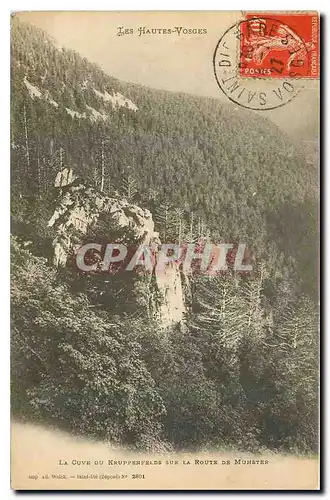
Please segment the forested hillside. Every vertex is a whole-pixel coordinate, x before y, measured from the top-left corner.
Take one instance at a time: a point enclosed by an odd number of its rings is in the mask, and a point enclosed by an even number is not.
[[[76,174],[100,187],[103,161],[105,166],[103,185],[105,192],[120,188],[124,169],[130,165],[137,183],[139,197],[145,200],[157,197],[157,204],[170,203],[202,217],[218,239],[245,238],[262,240],[267,232],[267,218],[292,202],[299,204],[315,194],[315,167],[311,168],[297,147],[269,121],[246,110],[226,106],[213,99],[160,91],[123,83],[105,74],[96,66],[69,50],[56,48],[42,31],[14,20],[12,51],[12,139],[13,185],[14,191],[42,194],[52,186],[60,163],[60,151],[63,147],[63,162],[74,167]],[[29,166],[24,166],[21,159],[26,157],[28,148]],[[30,180],[31,186],[23,178]]]
[[[11,146],[13,251],[12,255],[13,353],[13,411],[28,418],[41,418],[82,433],[147,449],[165,449],[228,445],[244,449],[270,448],[309,451],[318,449],[316,423],[318,371],[317,284],[317,166],[271,122],[253,113],[212,99],[151,89],[118,81],[75,52],[60,48],[43,32],[14,18],[12,24]],[[226,276],[191,278],[191,299],[185,322],[164,334],[157,324],[143,315],[114,314],[105,303],[93,305],[83,289],[78,292],[74,277],[51,267],[52,243],[56,233],[47,224],[59,202],[59,190],[53,187],[57,175],[65,166],[72,168],[75,176],[107,196],[124,198],[151,211],[162,242],[184,241],[245,242],[252,251],[256,269],[248,279],[230,273]]]

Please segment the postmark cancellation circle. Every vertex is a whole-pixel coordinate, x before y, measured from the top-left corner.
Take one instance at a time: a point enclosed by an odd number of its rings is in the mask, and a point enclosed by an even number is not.
[[[243,107],[256,110],[268,110],[280,107],[291,101],[297,95],[304,85],[304,78],[308,77],[309,59],[308,48],[305,43],[292,28],[278,20],[264,17],[257,17],[238,22],[227,30],[220,39],[215,49],[213,59],[214,74],[219,87],[231,101]]]

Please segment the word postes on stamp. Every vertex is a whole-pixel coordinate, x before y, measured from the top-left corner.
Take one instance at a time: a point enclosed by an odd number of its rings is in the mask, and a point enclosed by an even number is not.
[[[315,14],[293,14],[279,15],[275,18],[264,15],[248,14],[245,20],[239,22],[227,30],[220,39],[215,50],[213,60],[215,77],[220,88],[230,100],[244,107],[259,110],[267,110],[277,108],[291,101],[305,85],[307,79],[319,78],[319,17]]]

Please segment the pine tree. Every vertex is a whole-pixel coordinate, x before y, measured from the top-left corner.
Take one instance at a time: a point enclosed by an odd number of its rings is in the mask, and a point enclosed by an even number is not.
[[[185,225],[184,214],[184,210],[180,208],[174,208],[173,213],[174,217],[173,217],[175,228],[175,238],[179,245],[182,243],[185,232],[186,224]]]
[[[161,240],[166,243],[173,241],[175,240],[173,232],[175,228],[175,220],[173,207],[170,203],[164,202],[157,205],[154,215],[156,226],[159,231]]]
[[[30,175],[30,153],[29,138],[29,134],[27,120],[27,116],[26,105],[24,104],[23,112],[24,128],[25,143],[26,161],[27,169],[26,174],[28,178]]]
[[[212,332],[214,341],[220,342],[222,346],[234,349],[242,337],[246,332],[246,326],[248,319],[248,311],[240,289],[241,281],[232,274],[222,276],[200,276],[197,280],[195,294],[196,306],[198,309],[194,320],[199,330]]]
[[[190,212],[189,217],[189,221],[188,242],[191,243],[195,241],[195,230],[194,226],[195,222],[195,216],[194,212]]]
[[[265,333],[265,327],[270,325],[269,317],[266,314],[262,304],[264,282],[267,276],[266,264],[262,261],[255,271],[255,276],[246,278],[242,283],[241,293],[245,300],[247,308],[246,326],[248,334],[252,336],[254,340],[259,341]]]
[[[138,192],[138,188],[136,180],[133,175],[129,172],[128,173],[124,175],[122,182],[122,190],[123,194],[129,201],[133,201],[136,196]]]
[[[105,172],[105,164],[104,145],[104,140],[102,140],[101,149],[101,178],[100,191],[103,192],[104,190]]]

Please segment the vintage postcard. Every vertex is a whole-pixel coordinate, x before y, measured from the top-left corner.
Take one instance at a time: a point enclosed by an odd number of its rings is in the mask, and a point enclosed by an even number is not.
[[[18,12],[11,15],[11,352],[11,487],[16,490],[319,490],[319,219],[319,134],[320,20],[317,11],[118,12],[57,12]]]

